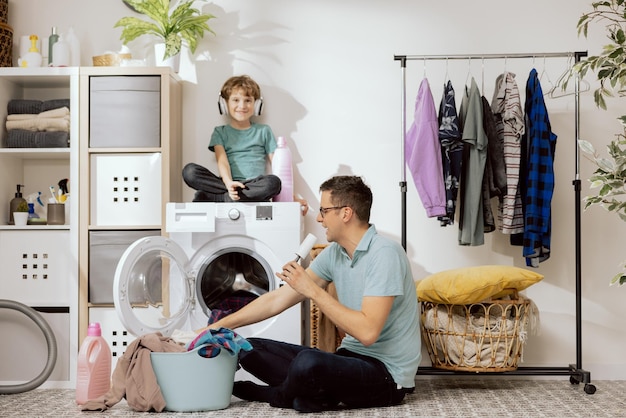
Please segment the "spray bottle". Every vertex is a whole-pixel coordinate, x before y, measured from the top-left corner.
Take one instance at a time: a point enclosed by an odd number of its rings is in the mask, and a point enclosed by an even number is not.
[[[14,225],[14,221],[13,214],[17,209],[17,208],[21,202],[26,202],[26,201],[22,196],[21,188],[25,186],[17,183],[17,189],[15,195],[15,197],[10,201],[9,220],[9,225]]]
[[[41,218],[39,214],[35,209],[36,204],[39,210],[45,207],[42,202],[40,197],[42,192],[36,192],[29,194],[26,198],[28,204],[29,210],[29,214],[28,219],[30,224],[34,218],[35,219]]]

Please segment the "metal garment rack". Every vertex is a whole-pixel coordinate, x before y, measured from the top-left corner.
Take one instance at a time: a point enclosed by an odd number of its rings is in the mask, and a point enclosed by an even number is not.
[[[561,375],[570,377],[570,383],[575,384],[584,383],[584,391],[589,394],[595,393],[596,389],[595,385],[591,384],[590,373],[582,368],[582,317],[581,230],[581,192],[580,169],[580,154],[578,145],[580,124],[580,80],[578,76],[574,77],[575,115],[575,174],[573,182],[575,197],[575,257],[576,275],[575,279],[576,291],[576,363],[565,367],[519,367],[514,371],[492,373],[507,375]],[[406,119],[406,67],[408,61],[451,60],[468,60],[477,59],[482,60],[501,59],[568,58],[573,58],[576,64],[587,55],[586,51],[571,52],[533,53],[451,55],[395,55],[393,60],[401,62],[401,121],[402,143],[401,150],[402,156],[400,189],[402,210],[401,217],[402,227],[401,244],[406,251],[407,218],[407,206],[406,195],[407,191],[405,146],[407,126]],[[454,371],[442,370],[431,367],[423,367],[418,370],[418,375],[441,375],[476,374],[476,372]]]

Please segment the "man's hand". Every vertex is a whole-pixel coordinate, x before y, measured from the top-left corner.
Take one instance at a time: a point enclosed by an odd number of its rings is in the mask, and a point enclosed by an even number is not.
[[[307,298],[311,298],[319,287],[309,276],[303,267],[295,261],[292,261],[284,265],[282,273],[276,273],[277,278],[278,277],[286,283],[297,292]]]

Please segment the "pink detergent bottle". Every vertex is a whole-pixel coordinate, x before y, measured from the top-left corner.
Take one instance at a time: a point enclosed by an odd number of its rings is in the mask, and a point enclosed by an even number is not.
[[[272,173],[280,178],[282,186],[281,188],[281,192],[273,198],[274,202],[293,202],[293,179],[292,158],[290,150],[287,145],[285,138],[281,136],[277,138],[277,146],[272,159]]]
[[[101,328],[99,323],[89,323],[87,336],[84,340],[79,351],[77,363],[76,403],[80,405],[85,403],[89,400],[97,398],[107,393],[110,388],[111,382],[111,351],[106,341],[101,335]]]

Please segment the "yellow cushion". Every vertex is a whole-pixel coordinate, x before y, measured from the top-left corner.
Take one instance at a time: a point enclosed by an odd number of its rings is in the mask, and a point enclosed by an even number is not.
[[[433,274],[416,283],[418,299],[443,304],[467,304],[476,303],[491,298],[499,298],[512,293],[516,290],[520,291],[541,280],[544,276],[535,272],[525,269],[512,266],[488,265],[453,269]]]

